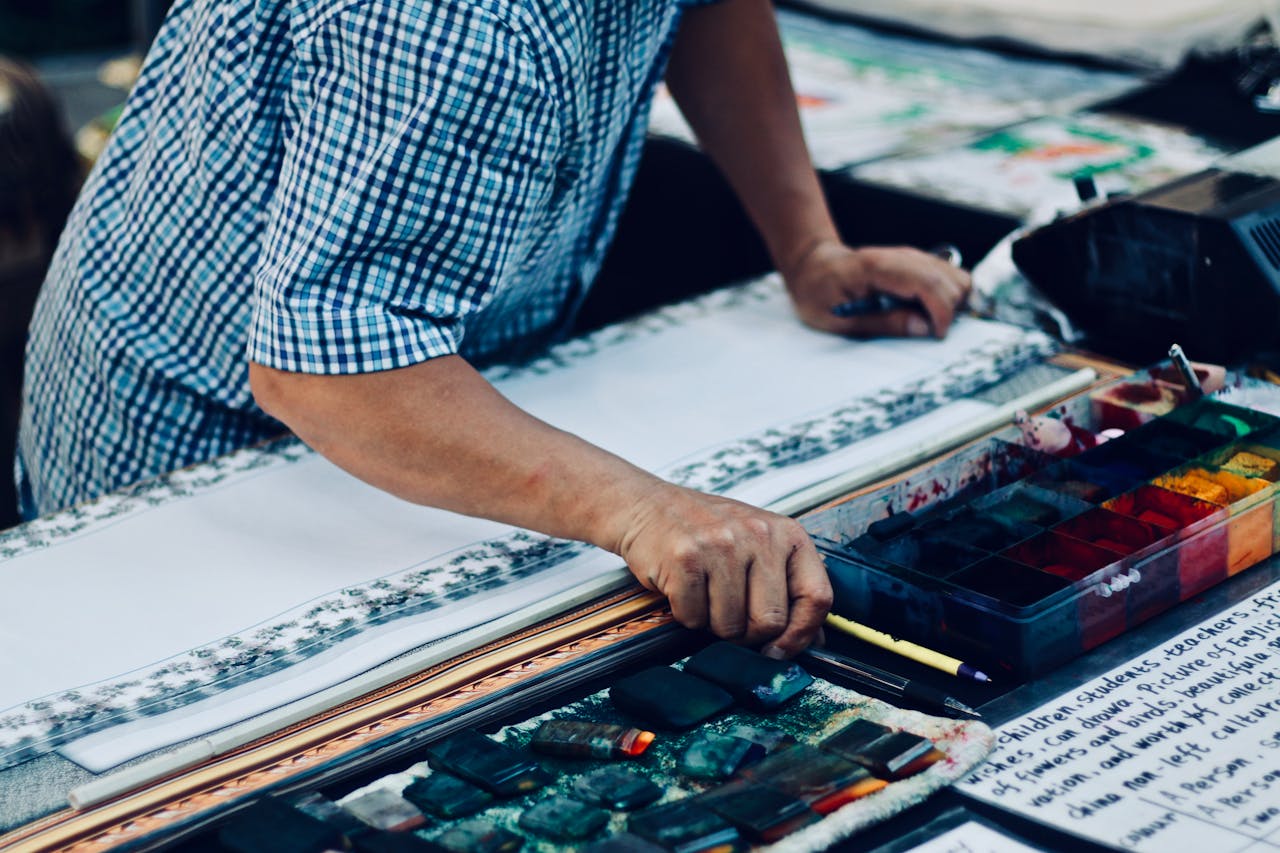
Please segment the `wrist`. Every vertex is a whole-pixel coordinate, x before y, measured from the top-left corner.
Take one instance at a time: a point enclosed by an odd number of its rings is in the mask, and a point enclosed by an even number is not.
[[[652,507],[670,499],[664,492],[678,487],[641,469],[635,469],[631,475],[622,480],[614,479],[607,489],[601,491],[587,515],[587,530],[584,539],[592,544],[625,558],[628,544]]]
[[[829,232],[810,233],[803,239],[796,241],[785,250],[775,253],[774,259],[777,270],[788,283],[800,277],[804,269],[833,245],[843,247],[843,243],[833,229]]]

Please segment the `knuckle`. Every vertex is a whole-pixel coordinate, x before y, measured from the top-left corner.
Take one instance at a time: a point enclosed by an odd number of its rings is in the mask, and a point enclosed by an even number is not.
[[[694,630],[701,630],[708,627],[708,619],[705,613],[678,613],[673,610],[673,614],[678,622],[685,627]]]
[[[723,639],[737,639],[743,637],[747,632],[747,624],[740,618],[731,618],[722,620],[717,624],[713,626],[714,633]]]
[[[786,543],[794,550],[807,549],[812,547],[812,540],[806,528],[799,522],[794,519],[786,518],[781,529]]]
[[[671,544],[669,553],[673,564],[683,573],[700,566],[704,554],[702,542],[698,536],[682,537]]]
[[[885,275],[887,267],[885,254],[877,249],[867,250],[867,252],[863,257],[863,271],[866,276],[872,280],[880,279]]]
[[[782,633],[787,624],[787,613],[779,608],[769,608],[762,612],[752,615],[750,628],[753,634],[760,636],[774,637]]]
[[[727,524],[719,524],[703,530],[699,537],[700,551],[718,557],[726,556],[733,553],[736,549],[738,537],[733,527]]]
[[[797,520],[793,518],[783,517],[785,524],[785,529],[789,531],[791,535],[796,537],[805,542],[809,542],[809,536],[805,527]]]
[[[824,612],[829,610],[833,603],[833,592],[829,583],[824,578],[823,581],[814,585],[813,589],[807,592],[807,597],[814,607],[819,608]]]
[[[760,515],[756,515],[746,520],[744,527],[748,535],[754,539],[766,541],[773,537],[774,522],[767,517]]]
[[[706,585],[706,573],[700,560],[692,559],[690,561],[679,564],[677,575],[677,582],[683,589],[696,589]]]

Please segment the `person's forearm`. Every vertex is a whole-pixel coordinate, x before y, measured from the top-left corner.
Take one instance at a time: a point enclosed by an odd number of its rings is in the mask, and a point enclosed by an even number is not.
[[[251,363],[250,380],[256,401],[313,448],[360,479],[410,501],[529,528],[542,533],[590,542],[620,555],[641,584],[668,597],[675,618],[690,628],[708,627],[722,637],[770,643],[771,654],[795,654],[813,639],[830,604],[831,592],[822,563],[804,528],[795,521],[742,503],[674,486],[591,444],[537,420],[505,399],[459,356],[447,356],[395,370],[350,376],[291,374]]]
[[[769,0],[727,0],[685,13],[667,71],[667,84],[704,148],[725,175],[761,233],[776,266],[785,272],[821,241],[839,239],[803,140],[794,94]]]
[[[338,465],[368,483],[410,501],[530,528],[547,534],[586,541],[616,552],[626,528],[625,514],[661,482],[648,473],[580,439],[532,417],[505,399],[461,357],[447,356],[397,370],[349,376],[320,376],[282,372],[251,364],[251,381],[256,398],[266,411],[286,423],[306,443]]]

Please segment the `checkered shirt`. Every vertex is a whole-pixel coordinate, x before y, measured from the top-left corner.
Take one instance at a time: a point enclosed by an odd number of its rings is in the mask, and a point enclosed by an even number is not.
[[[91,176],[64,233],[32,323],[19,450],[35,510],[46,513],[143,478],[212,457],[282,430],[254,404],[248,385],[248,359],[285,371],[346,374],[397,368],[456,352],[476,362],[519,357],[564,333],[598,270],[637,165],[652,91],[659,80],[681,11],[682,0],[178,0],[157,38],[116,132]]]

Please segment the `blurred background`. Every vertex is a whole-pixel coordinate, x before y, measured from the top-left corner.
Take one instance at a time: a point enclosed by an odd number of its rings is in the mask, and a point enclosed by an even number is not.
[[[169,3],[165,0],[0,0],[0,529],[18,521],[16,498],[9,485],[21,385],[22,352],[30,310],[68,213],[90,162],[101,148]]]

